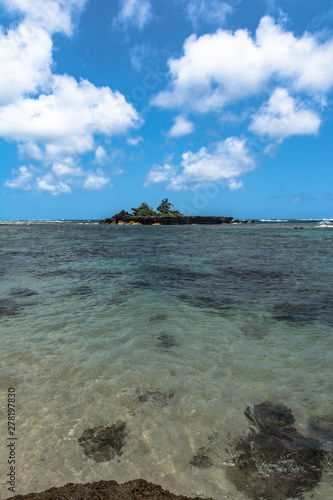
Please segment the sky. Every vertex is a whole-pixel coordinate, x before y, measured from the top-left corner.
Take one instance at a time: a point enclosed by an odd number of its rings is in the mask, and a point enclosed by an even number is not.
[[[221,215],[241,218],[333,218],[332,168],[333,148],[333,2],[326,0],[156,0],[0,0],[0,219],[102,219],[145,202],[155,209],[163,198],[167,198],[183,213],[189,215]]]

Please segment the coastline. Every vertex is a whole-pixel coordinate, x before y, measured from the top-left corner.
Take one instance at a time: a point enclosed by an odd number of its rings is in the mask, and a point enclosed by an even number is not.
[[[38,493],[30,493],[26,495],[16,495],[10,499],[13,500],[70,500],[74,498],[78,499],[101,500],[139,500],[143,499],[166,500],[214,500],[213,498],[191,497],[176,495],[164,489],[160,486],[147,481],[143,479],[137,479],[120,484],[115,481],[100,481],[92,483],[80,484],[69,483],[61,487],[51,488],[45,491]]]
[[[149,216],[138,216],[129,214],[128,212],[123,211],[118,214],[115,214],[113,217],[104,219],[99,222],[100,225],[225,225],[241,223],[255,223],[255,220],[239,220],[232,217],[216,216],[161,216],[157,215]]]

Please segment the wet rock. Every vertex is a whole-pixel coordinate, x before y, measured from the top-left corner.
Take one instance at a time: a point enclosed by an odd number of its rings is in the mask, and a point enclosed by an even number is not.
[[[284,302],[275,304],[273,308],[272,315],[275,319],[284,321],[293,322],[312,322],[316,320],[318,311],[314,305],[310,304],[293,304],[289,302]]]
[[[159,313],[149,318],[149,321],[152,322],[156,322],[163,321],[167,319],[168,319],[168,315],[165,313]]]
[[[107,302],[108,305],[117,305],[122,304],[128,301],[127,300],[127,299],[119,297],[116,297],[109,299]]]
[[[239,441],[237,447],[237,456],[234,460],[234,467],[229,469],[227,473],[229,478],[239,490],[246,494],[251,499],[283,500],[289,498],[301,498],[304,491],[310,490],[317,485],[321,477],[323,464],[324,452],[319,441],[304,437],[292,426],[294,418],[290,409],[281,404],[275,404],[267,401],[255,406],[252,413],[248,407],[245,414],[254,426],[247,437]]]
[[[149,387],[144,388],[137,388],[136,393],[138,397],[138,402],[144,402],[151,401],[161,406],[165,406],[169,404],[171,400],[174,396],[174,392],[170,391],[163,391],[157,388]]]
[[[160,347],[165,348],[176,347],[181,345],[175,338],[174,336],[167,334],[161,334],[156,338],[160,341],[159,346]]]
[[[192,294],[181,294],[176,297],[181,300],[193,306],[202,308],[207,309],[219,311],[225,311],[233,308],[234,302],[232,299],[225,297],[221,296],[215,297],[217,296],[212,296],[202,295],[197,292]]]
[[[38,295],[38,292],[31,290],[27,288],[22,288],[18,287],[16,288],[11,288],[9,293],[10,295],[18,298],[21,297],[28,297],[36,295]]]
[[[239,325],[239,327],[242,333],[247,336],[253,338],[260,340],[261,339],[266,335],[268,334],[268,329],[265,328],[260,326],[251,324],[244,323]]]
[[[79,287],[72,288],[71,291],[71,295],[76,295],[80,296],[91,295],[93,292],[92,288],[88,286],[77,286]]]
[[[83,448],[84,454],[98,462],[109,461],[115,457],[115,455],[121,455],[121,448],[123,447],[126,434],[125,430],[126,424],[120,421],[118,421],[110,427],[97,427],[85,430],[82,436],[78,441]]]
[[[312,417],[309,422],[309,427],[311,431],[320,441],[324,445],[325,450],[329,451],[333,451],[333,415],[327,415],[321,416]]]
[[[207,448],[203,447],[196,450],[196,453],[192,458],[189,463],[189,465],[191,465],[201,469],[205,469],[210,467],[213,466],[213,462],[207,454],[206,449]]]
[[[13,299],[9,298],[3,298],[5,299],[0,299],[0,317],[5,317],[12,316],[18,314],[22,311],[22,305],[17,303]]]
[[[202,497],[189,497],[173,494],[168,491],[163,489],[159,486],[141,479],[136,479],[119,485],[116,481],[100,481],[92,483],[82,484],[70,484],[57,488],[52,488],[46,491],[39,493],[31,493],[27,495],[15,495],[12,500],[103,500],[194,500],[214,500],[210,498],[203,499]]]

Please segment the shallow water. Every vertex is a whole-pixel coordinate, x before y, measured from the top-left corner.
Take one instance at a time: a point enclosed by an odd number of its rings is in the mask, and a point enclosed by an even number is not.
[[[207,496],[231,500],[245,498],[226,477],[239,436],[248,434],[248,422],[243,414],[246,407],[267,400],[282,402],[293,410],[298,431],[310,436],[309,419],[317,415],[332,415],[332,345],[333,303],[332,232],[330,221],[259,222],[251,225],[164,227],[100,226],[94,222],[18,223],[11,222],[0,226],[1,244],[1,406],[5,408],[8,387],[15,387],[17,396],[17,493],[28,493],[67,483],[113,479],[119,482],[141,477],[179,494]],[[109,462],[98,463],[84,455],[78,440],[85,430],[100,425],[112,425],[117,419],[126,422],[127,437],[121,455]],[[303,498],[333,499],[332,469],[328,459],[320,484]],[[188,464],[200,447],[205,447],[214,466],[202,470]],[[10,497],[3,473],[1,479],[1,498]],[[1,457],[7,457],[5,436],[1,441]],[[9,468],[5,460],[1,470]],[[301,225],[305,230],[293,230]]]

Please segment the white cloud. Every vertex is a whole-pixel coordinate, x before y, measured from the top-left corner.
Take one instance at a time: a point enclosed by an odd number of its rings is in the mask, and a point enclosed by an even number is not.
[[[85,175],[82,169],[74,164],[71,160],[68,160],[66,164],[66,162],[58,162],[54,163],[52,167],[52,171],[56,177],[79,177]]]
[[[273,139],[280,141],[289,136],[296,135],[308,135],[317,134],[321,121],[316,113],[303,107],[295,102],[286,89],[279,88],[274,91],[267,104],[264,105],[253,118],[250,129],[254,133],[267,136]]]
[[[110,178],[106,176],[100,171],[98,171],[97,174],[93,173],[88,175],[84,183],[83,187],[88,190],[100,190],[110,183]]]
[[[17,28],[8,30],[8,32],[0,31],[0,105],[11,102],[25,94],[34,93],[39,89],[44,89],[48,86],[51,75],[50,67],[52,63],[52,42],[50,37],[44,30],[37,27],[33,29],[26,22],[22,22]]]
[[[13,169],[13,173],[18,175],[13,179],[12,180],[8,180],[5,182],[5,186],[15,189],[16,189],[30,190],[32,187],[32,183],[34,176],[32,172],[28,167],[24,166],[23,166],[18,169],[18,171],[14,170]]]
[[[12,104],[0,108],[0,135],[6,139],[13,139],[17,141],[35,141],[44,143],[50,146],[57,145],[58,141],[63,145],[63,150],[55,150],[55,155],[76,151],[81,153],[92,149],[93,143],[90,139],[93,134],[111,135],[125,132],[129,127],[138,125],[139,119],[135,110],[118,91],[114,92],[107,87],[98,88],[86,80],[82,80],[78,83],[73,77],[54,75],[52,85],[52,93],[47,95],[43,94],[36,99],[21,99]]]
[[[233,9],[229,3],[218,0],[186,0],[184,3],[188,16],[192,23],[194,27],[197,27],[200,23],[205,22],[222,25],[225,22],[227,15],[231,13]]]
[[[76,164],[78,157],[86,153],[94,151],[98,162],[102,161],[106,154],[102,145],[95,147],[95,136],[99,135],[99,142],[116,134],[124,133],[140,124],[139,116],[131,104],[127,103],[123,95],[117,91],[113,92],[109,87],[98,88],[92,83],[83,79],[78,82],[72,76],[52,74],[52,35],[57,32],[71,35],[74,27],[73,16],[83,8],[87,0],[0,0],[7,10],[20,17],[19,23],[6,31],[0,29],[0,136],[6,140],[18,142],[18,151],[20,156],[40,163],[40,167],[20,167],[17,171],[13,171],[13,178],[6,181],[6,186],[15,189],[31,189],[52,194],[69,193],[75,187],[87,189],[100,189],[109,183],[109,178],[100,171],[86,171]]]
[[[13,103],[6,106],[0,107],[0,136],[8,140],[15,140],[21,143],[19,147],[20,154],[42,162],[46,165],[53,164],[53,173],[60,173],[59,165],[66,164],[64,172],[76,157],[95,149],[94,134],[107,137],[125,132],[131,127],[136,127],[139,123],[138,114],[119,92],[113,92],[107,87],[98,88],[86,80],[82,80],[78,83],[73,77],[54,75],[50,94],[43,94],[36,98],[22,98]],[[44,179],[42,183],[37,184],[37,188],[54,194],[60,192],[69,192],[65,186],[55,187],[53,183]],[[96,150],[96,158],[101,161],[105,154],[103,147],[99,145]]]
[[[255,168],[255,162],[246,144],[246,140],[234,137],[230,137],[215,144],[208,149],[203,146],[196,154],[189,151],[183,154],[179,168],[169,164],[162,166],[154,166],[149,173],[145,186],[162,182],[167,182],[167,187],[177,190],[184,189],[194,189],[214,183],[223,183],[228,185],[230,189],[238,189],[243,185],[237,178]]]
[[[114,25],[123,27],[127,27],[130,25],[137,27],[141,30],[152,18],[151,4],[149,0],[121,0],[121,8],[119,13],[114,20]]]
[[[32,190],[41,193],[47,193],[52,195],[67,194],[71,192],[73,188],[92,190],[100,190],[108,185],[111,186],[110,179],[100,168],[95,172],[91,170],[85,171],[74,163],[71,159],[63,162],[54,163],[50,171],[46,171],[41,168],[37,168],[33,166],[25,166],[21,167],[17,170],[13,170],[13,179],[6,181],[5,186],[14,189]]]
[[[143,137],[139,136],[135,136],[137,137],[130,137],[127,139],[127,143],[132,146],[137,146],[142,140],[143,142]]]
[[[194,129],[194,124],[182,116],[177,116],[174,121],[174,124],[169,131],[168,134],[171,137],[180,137],[192,133]]]
[[[38,176],[36,179],[37,188],[39,191],[48,193],[54,195],[62,194],[66,194],[71,192],[71,187],[67,184],[66,183],[61,181],[57,182],[54,182],[54,180],[50,174],[48,174],[40,178]]]
[[[102,146],[98,146],[96,149],[95,153],[96,161],[100,163],[101,163],[107,158],[107,154],[105,150]]]
[[[30,25],[32,30],[38,27],[42,28],[49,33],[62,32],[68,35],[72,35],[73,27],[72,18],[74,14],[82,9],[88,0],[0,0],[0,4],[2,3],[8,11],[18,12],[23,14]]]
[[[171,79],[170,90],[160,92],[152,102],[160,107],[171,108],[179,108],[185,112],[194,111],[203,113],[220,110],[227,104],[252,96],[267,90],[272,83],[288,85],[290,89],[314,94],[327,91],[333,86],[333,39],[321,44],[313,35],[306,33],[298,38],[291,32],[287,32],[267,15],[261,21],[254,37],[246,30],[241,29],[234,32],[219,29],[216,33],[204,35],[198,38],[193,34],[184,42],[184,55],[178,59],[170,59],[168,63]]]

